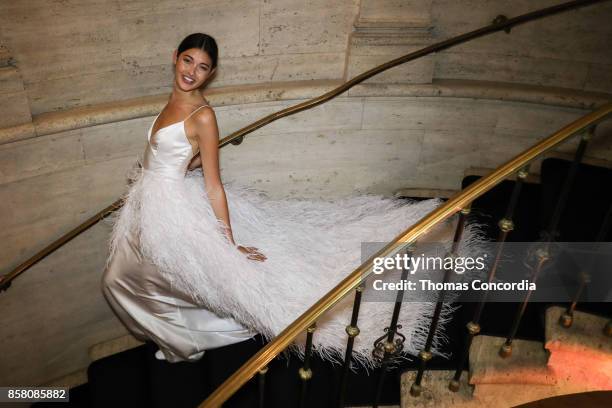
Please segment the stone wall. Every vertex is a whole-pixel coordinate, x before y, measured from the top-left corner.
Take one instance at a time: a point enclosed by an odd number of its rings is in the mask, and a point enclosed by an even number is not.
[[[554,3],[550,1],[470,1],[465,8],[447,0],[338,0],[333,2],[321,0],[137,1],[56,1],[0,2],[0,200],[5,204],[0,216],[0,264],[4,273],[123,194],[127,173],[143,151],[147,127],[170,91],[170,51],[185,34],[201,30],[216,35],[221,46],[220,70],[209,97],[216,109],[222,136],[270,113],[324,92],[365,69],[448,36],[489,23],[499,13],[510,15]],[[493,167],[611,97],[590,91],[612,92],[609,23],[612,8],[609,4],[579,11],[494,36],[392,70],[315,109],[282,119],[255,132],[240,146],[227,146],[222,153],[223,180],[253,186],[275,197],[337,197],[357,192],[389,195],[402,188],[458,189],[466,167]],[[103,300],[98,284],[104,265],[109,223],[101,223],[18,278],[8,292],[0,294],[2,325],[0,363],[0,385],[42,384],[88,366],[88,347],[126,333]],[[589,160],[609,161],[612,157],[609,124],[604,125],[587,153]],[[572,142],[560,151],[571,152]]]
[[[211,85],[218,86],[274,81],[341,78],[343,74],[347,41],[358,7],[358,0],[312,0],[306,3],[295,0],[235,0],[213,1],[191,0],[134,1],[98,0],[57,2],[44,0],[23,2],[3,1],[0,5],[0,30],[24,82],[33,114],[147,95],[166,93],[171,90],[172,67],[171,62],[172,51],[184,36],[193,32],[208,32],[217,39],[220,47],[220,63],[217,77]]]
[[[608,2],[553,16],[513,28],[510,34],[502,32],[473,41],[439,54],[436,58],[434,77],[440,78],[473,79],[552,86],[612,93],[612,54],[609,50],[612,39],[612,26],[606,22],[612,18],[612,3]],[[445,38],[463,33],[474,27],[491,22],[499,13],[510,17],[537,9],[563,3],[555,0],[506,0],[490,1],[478,0],[434,0],[432,6],[432,19],[435,38]]]
[[[207,32],[217,37],[220,47],[220,67],[211,87],[283,81],[350,78],[368,68],[429,44],[488,24],[499,14],[510,16],[560,2],[555,0],[468,0],[459,2],[451,0],[309,0],[237,0],[215,1],[190,0],[130,1],[105,0],[65,1],[32,0],[25,2],[0,2],[0,67],[10,59],[10,69],[0,68],[0,126],[24,123],[40,113],[169,92],[171,88],[171,52],[185,35],[197,31]],[[511,34],[499,33],[392,70],[369,81],[393,83],[428,83],[437,78],[470,79],[532,84],[612,92],[612,57],[608,49],[612,36],[612,3],[589,7],[514,28]]]

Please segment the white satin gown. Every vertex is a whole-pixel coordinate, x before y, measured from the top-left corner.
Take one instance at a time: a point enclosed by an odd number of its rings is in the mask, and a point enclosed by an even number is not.
[[[113,227],[108,262],[103,278],[103,292],[120,319],[137,336],[155,341],[169,361],[196,360],[205,350],[243,341],[258,333],[269,339],[277,335],[361,263],[361,243],[366,242],[387,242],[439,205],[438,199],[414,202],[371,195],[353,196],[332,201],[305,199],[272,199],[247,187],[224,184],[234,238],[239,244],[257,247],[268,259],[264,262],[251,261],[230,244],[210,204],[201,168],[188,173],[187,168],[194,154],[182,121],[163,128],[152,135],[150,128],[143,166],[130,187]],[[346,344],[345,326],[349,325],[353,298],[348,295],[319,320],[313,342],[316,352],[331,359],[342,358]],[[372,346],[390,320],[394,302],[363,302],[359,318],[360,335],[355,338],[354,355],[364,365],[373,365]],[[399,319],[405,339],[404,350],[415,355],[424,345],[433,303],[404,303]],[[297,342],[298,351],[303,343],[301,337]],[[468,230],[465,235],[469,243],[471,234]]]
[[[143,340],[152,340],[159,346],[166,360],[173,362],[187,360],[197,360],[203,355],[203,351],[247,340],[256,334],[240,325],[232,318],[221,318],[214,313],[196,304],[190,295],[170,284],[166,276],[142,254],[137,229],[128,229],[125,234],[117,238],[116,248],[108,263],[103,276],[103,293],[114,311],[126,327],[137,337]],[[149,128],[148,137],[149,141],[144,154],[143,172],[163,183],[181,183],[184,178],[186,169],[193,156],[192,148],[185,135],[184,126],[185,120],[160,129],[152,136]]]

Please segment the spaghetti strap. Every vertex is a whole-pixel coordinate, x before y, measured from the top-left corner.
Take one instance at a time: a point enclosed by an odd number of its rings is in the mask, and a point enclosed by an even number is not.
[[[150,141],[152,134],[152,130],[155,124],[155,123],[161,114],[161,110],[156,116],[151,124],[151,125],[147,134],[147,140]]]
[[[195,113],[202,108],[205,107],[210,106],[207,104],[203,105],[202,105],[197,108],[186,117],[183,121],[186,121],[188,119]]]

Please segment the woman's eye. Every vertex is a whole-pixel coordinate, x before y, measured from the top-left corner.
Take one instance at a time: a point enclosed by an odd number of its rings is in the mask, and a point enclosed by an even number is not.
[[[191,61],[189,59],[185,58],[182,60],[186,63],[189,63]]]

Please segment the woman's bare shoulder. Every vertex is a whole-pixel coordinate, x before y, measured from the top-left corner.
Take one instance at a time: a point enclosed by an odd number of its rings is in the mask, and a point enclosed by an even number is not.
[[[200,137],[209,135],[217,140],[218,136],[218,132],[216,116],[214,110],[209,106],[205,106],[198,109],[198,111],[194,113],[192,117],[195,130],[195,134],[200,136]]]
[[[215,113],[213,109],[210,105],[206,104],[199,108],[192,116],[197,124],[202,124],[206,125],[211,123],[211,121],[216,121]]]

